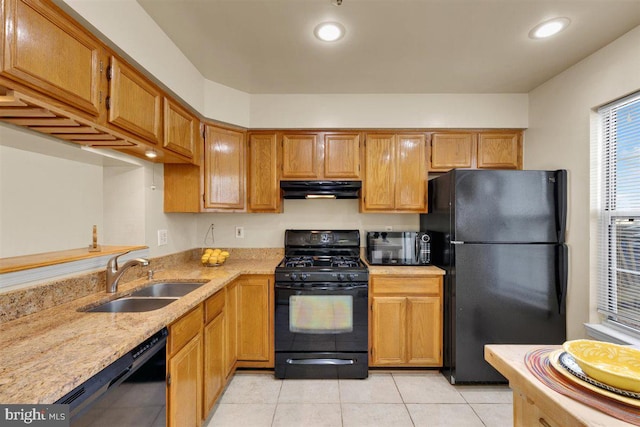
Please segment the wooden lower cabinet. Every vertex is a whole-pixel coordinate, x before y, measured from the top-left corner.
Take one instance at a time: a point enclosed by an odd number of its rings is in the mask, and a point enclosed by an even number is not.
[[[255,367],[270,368],[274,366],[274,336],[273,313],[274,308],[273,275],[250,275],[241,277],[237,282],[237,352],[238,366],[245,367]]]
[[[169,338],[167,349],[167,426],[172,427],[200,427],[202,416],[202,381],[203,376],[202,349],[202,306],[200,305],[193,310],[169,326]]]
[[[225,347],[224,368],[225,377],[229,378],[234,371],[237,360],[237,295],[238,284],[236,280],[230,284],[226,286],[225,320]]]
[[[223,390],[226,383],[225,348],[225,320],[226,308],[225,304],[226,296],[226,290],[222,289],[205,301],[205,322],[203,332],[203,359],[204,363],[203,372],[203,409],[202,418],[205,419]]]
[[[238,366],[269,368],[274,367],[273,324],[273,275],[244,275],[227,285],[169,326],[169,336],[167,346],[167,426],[172,427],[199,427],[211,410]]]
[[[377,275],[371,277],[370,298],[371,315],[370,330],[370,366],[403,366],[438,367],[442,365],[442,276],[397,276]]]

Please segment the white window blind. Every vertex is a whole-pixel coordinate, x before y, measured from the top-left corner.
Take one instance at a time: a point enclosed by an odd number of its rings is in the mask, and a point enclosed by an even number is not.
[[[631,328],[640,332],[640,92],[599,109],[601,128],[602,160],[599,173],[601,188],[599,216],[599,270],[598,309],[609,320]]]

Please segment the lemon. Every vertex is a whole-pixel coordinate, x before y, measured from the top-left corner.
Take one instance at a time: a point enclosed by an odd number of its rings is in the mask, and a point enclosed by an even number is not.
[[[213,252],[213,249],[209,248],[205,249],[204,253],[207,254],[209,254]]]
[[[229,252],[227,251],[223,251],[219,254],[224,256],[227,257],[229,256]]]

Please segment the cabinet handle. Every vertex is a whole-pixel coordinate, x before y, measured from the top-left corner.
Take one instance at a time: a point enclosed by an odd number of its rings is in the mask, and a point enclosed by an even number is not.
[[[105,99],[105,106],[108,111],[110,108],[110,96],[107,96]]]
[[[544,426],[545,427],[552,427],[545,419],[541,417],[538,421],[539,421],[540,425]]]

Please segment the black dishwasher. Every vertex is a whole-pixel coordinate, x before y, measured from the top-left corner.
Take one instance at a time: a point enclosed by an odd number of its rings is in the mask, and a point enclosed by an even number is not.
[[[110,425],[123,425],[117,419],[119,411],[125,417],[136,417],[136,405],[146,406],[146,414],[150,413],[148,409],[152,405],[158,408],[158,412],[151,416],[155,419],[142,420],[138,418],[135,425],[141,426],[150,425],[157,419],[161,419],[164,425],[166,401],[164,390],[166,374],[166,343],[169,330],[165,327],[143,342],[95,375],[54,403],[61,404],[69,404],[69,411],[71,418],[71,425],[90,425],[106,421],[102,418],[108,417]],[[118,405],[118,400],[127,402]],[[155,392],[150,392],[151,387],[155,388]],[[148,399],[155,399],[151,404]],[[146,397],[147,402],[142,403]]]

